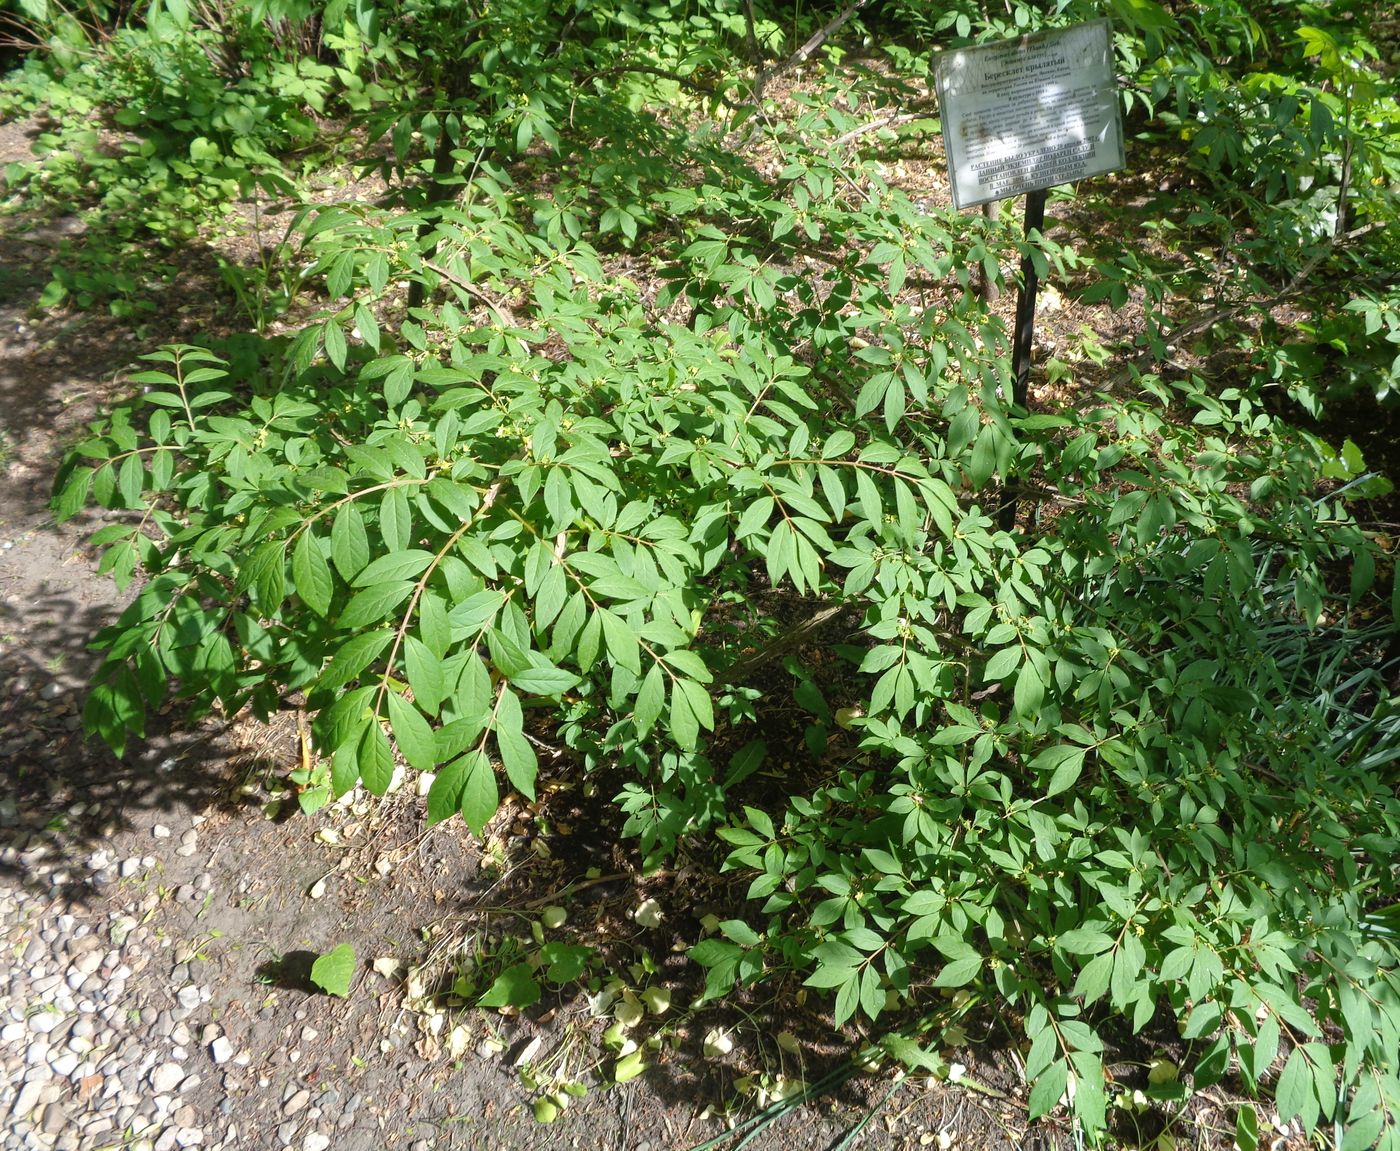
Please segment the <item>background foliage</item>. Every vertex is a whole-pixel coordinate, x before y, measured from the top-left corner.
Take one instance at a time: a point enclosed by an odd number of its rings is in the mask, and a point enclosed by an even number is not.
[[[272,264],[231,274],[258,325],[286,306],[304,317],[250,360],[181,344],[149,354],[138,387],[70,456],[55,499],[61,518],[94,503],[123,511],[95,535],[106,571],[141,588],[120,621],[97,638],[106,656],[87,722],[116,749],[172,694],[199,711],[308,707],[324,765],[304,795],[386,790],[398,760],[432,775],[428,815],[485,829],[507,788],[535,797],[540,739],[566,741],[571,766],[610,785],[649,865],[721,841],[728,868],[750,875],[750,911],[692,949],[712,999],[764,980],[828,992],[836,1026],[858,1016],[893,1028],[953,991],[998,1002],[1020,1025],[1033,1116],[1066,1105],[1090,1138],[1107,1126],[1104,1040],[1174,1019],[1197,1087],[1227,1077],[1344,1147],[1400,1146],[1400,983],[1396,976],[1395,587],[1392,545],[1365,502],[1389,491],[1355,452],[1297,424],[1353,391],[1388,399],[1398,372],[1396,83],[1379,47],[1395,30],[1368,4],[1157,4],[864,5],[798,72],[785,65],[837,8],[558,0],[156,3],[147,8],[26,1],[11,10],[28,50],[0,100],[47,118],[33,159],[4,173],[15,194],[86,215],[89,247],[59,262],[46,301],[139,308],[142,287],[110,252],[189,238],[241,198],[295,196],[308,157],[347,156],[386,182],[381,202],[307,206],[274,258],[287,286],[272,308]],[[1135,165],[1171,174],[1134,206],[1111,179],[1056,197],[1047,235],[909,198],[886,161],[931,139],[930,52],[1103,14],[1113,15]],[[1141,312],[1135,341],[1107,351],[1091,335],[1050,370],[1058,398],[1025,413],[1006,402],[1007,330],[976,284],[1026,257],[1083,301]],[[763,717],[788,693],[807,717],[800,747],[773,746]],[[840,630],[835,663],[791,623],[810,616]],[[1021,499],[1013,531],[996,522],[1010,490]],[[1258,1123],[1242,1109],[1237,1143],[1252,1147]]]

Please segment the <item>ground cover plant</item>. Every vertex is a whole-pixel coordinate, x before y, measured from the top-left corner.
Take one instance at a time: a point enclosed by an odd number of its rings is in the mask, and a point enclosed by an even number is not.
[[[962,215],[899,176],[937,141],[927,83],[932,49],[1098,16],[1097,7],[886,4],[800,13],[754,4],[405,3],[154,8],[144,15],[25,6],[26,25],[51,38],[11,83],[12,100],[106,107],[133,134],[120,169],[202,190],[168,209],[191,227],[231,196],[293,188],[288,150],[327,111],[388,190],[381,202],[305,206],[282,251],[311,319],[246,357],[184,344],[153,351],[131,381],[141,389],[74,449],[55,496],[60,518],[95,504],[120,512],[94,536],[105,569],[140,588],[121,620],[96,638],[106,658],[86,711],[90,727],[116,749],[172,696],[198,711],[306,709],[319,762],[300,779],[306,808],[359,786],[383,794],[400,764],[432,776],[427,815],[484,833],[507,791],[537,797],[540,742],[567,744],[566,768],[614,794],[647,867],[716,843],[750,901],[690,951],[713,1001],[761,983],[826,997],[835,1027],[857,1023],[914,1068],[932,1059],[916,1023],[952,995],[989,1004],[1020,1033],[1032,1118],[1065,1108],[1087,1140],[1104,1140],[1117,1087],[1105,1071],[1105,1041],[1168,1022],[1186,1042],[1182,1073],[1196,1089],[1223,1080],[1340,1147],[1400,1146],[1400,981],[1396,972],[1396,586],[1391,540],[1370,509],[1388,490],[1347,445],[1298,426],[1348,390],[1390,396],[1399,341],[1396,95],[1365,6],[1113,4],[1128,129],[1169,178],[1127,204],[1109,180],[1051,198],[1052,225],[1025,239],[1010,215]],[[1122,310],[1114,348],[1087,332],[1054,357],[1029,412],[1010,405],[1007,325],[990,292],[1023,257],[1081,301]],[[176,119],[123,120],[131,58],[244,78]],[[47,195],[86,163],[101,205],[125,183],[73,139],[6,179]],[[780,744],[763,717],[787,693],[806,716],[798,741]],[[198,180],[210,147],[233,174],[220,186]],[[1240,1108],[1235,1142],[1260,1140],[1257,1113]],[[814,622],[839,630],[834,646],[809,643]],[[187,150],[193,175],[164,159]]]

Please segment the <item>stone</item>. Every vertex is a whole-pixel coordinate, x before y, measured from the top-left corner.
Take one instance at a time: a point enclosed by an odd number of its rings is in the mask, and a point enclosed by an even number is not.
[[[234,1048],[230,1040],[224,1036],[219,1036],[209,1044],[209,1048],[212,1061],[217,1065],[221,1065],[232,1059],[235,1053]]]
[[[172,1062],[160,1065],[151,1073],[150,1080],[153,1091],[158,1095],[167,1095],[174,1091],[184,1079],[186,1074],[185,1070],[178,1064]]]
[[[79,1056],[71,1051],[62,1053],[50,1061],[51,1071],[64,1078],[70,1078],[79,1065]]]
[[[21,1119],[30,1114],[38,1104],[39,1097],[44,1085],[43,1081],[32,1080],[24,1083],[15,1099],[11,1112],[12,1116],[17,1119]]]
[[[27,1025],[30,1032],[37,1035],[46,1035],[55,1030],[65,1019],[60,1013],[51,1011],[39,1011],[29,1017]]]
[[[329,1137],[319,1132],[313,1131],[305,1135],[302,1146],[303,1151],[327,1151],[330,1145]]]
[[[40,1128],[44,1133],[56,1136],[66,1129],[68,1123],[68,1116],[62,1103],[58,1101],[51,1101],[45,1108]]]
[[[80,973],[85,977],[91,975],[101,966],[103,958],[102,952],[97,949],[82,952],[72,963],[70,969]]]
[[[293,1116],[303,1109],[310,1101],[310,1092],[303,1088],[297,1090],[284,1102],[283,1109],[284,1114],[289,1117]]]

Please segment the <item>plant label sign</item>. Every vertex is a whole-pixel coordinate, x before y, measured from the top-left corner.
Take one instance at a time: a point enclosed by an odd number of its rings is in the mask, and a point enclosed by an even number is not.
[[[1121,169],[1125,166],[1122,126],[1113,62],[1110,22],[1105,19],[999,43],[942,53],[937,63],[936,80],[954,206],[958,209],[1018,195]]]

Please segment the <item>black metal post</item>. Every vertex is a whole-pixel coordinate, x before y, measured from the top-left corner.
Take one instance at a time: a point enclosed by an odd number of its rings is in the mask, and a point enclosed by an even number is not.
[[[1023,411],[1028,407],[1028,393],[1038,278],[1033,260],[1028,253],[1022,260],[1022,278],[1018,296],[1013,343],[1012,369],[1013,375],[1012,403]],[[1031,232],[1043,230],[1047,190],[1037,190],[1028,193],[1025,204],[1024,235],[1029,242]],[[1005,488],[1000,509],[999,523],[1002,529],[1009,531],[1015,526],[1016,506],[1016,483],[1013,476],[1005,479]]]
[[[1022,281],[1018,297],[1013,348],[1014,404],[1024,409],[1028,402],[1028,388],[1038,281],[1034,262],[1028,253],[1022,260]],[[1029,192],[1026,199],[1024,223],[1024,235],[1029,242],[1031,232],[1043,230],[1047,192],[1043,190]]]

